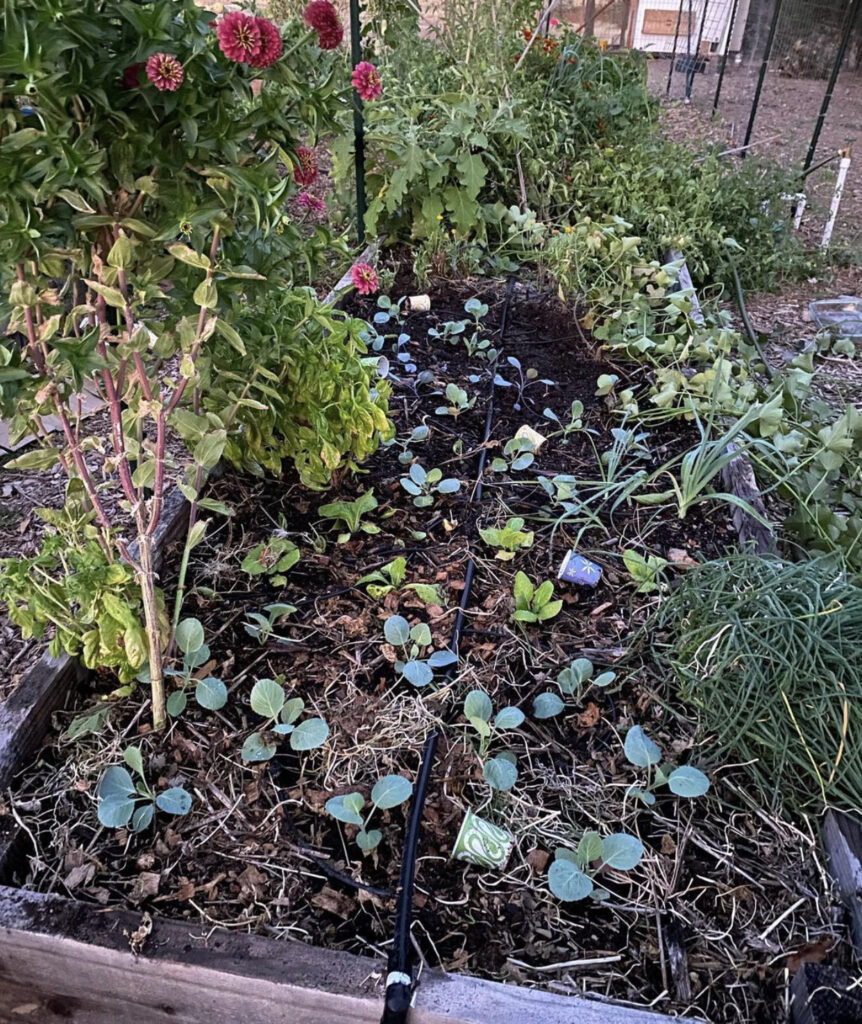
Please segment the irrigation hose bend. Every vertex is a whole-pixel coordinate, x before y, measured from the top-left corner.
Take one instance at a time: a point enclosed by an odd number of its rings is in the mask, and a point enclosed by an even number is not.
[[[427,791],[441,729],[438,725],[428,736],[424,745],[422,762],[409,817],[403,852],[395,917],[393,947],[388,959],[383,1012],[380,1024],[406,1024],[413,996],[414,986],[410,948],[414,880],[419,834]],[[475,561],[471,550],[468,558],[464,586],[449,646],[457,655],[465,621],[475,569]],[[479,454],[474,495],[477,502],[483,499],[483,480],[493,419],[495,386],[493,371],[481,450]],[[500,329],[500,346],[504,342],[517,271],[508,278]],[[454,674],[454,665],[446,669],[447,680]]]

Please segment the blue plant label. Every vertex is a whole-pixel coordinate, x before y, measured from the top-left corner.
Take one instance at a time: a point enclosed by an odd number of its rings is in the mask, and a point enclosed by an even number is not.
[[[570,550],[565,556],[558,573],[558,579],[566,582],[578,584],[584,586],[595,587],[600,582],[602,571],[600,566],[586,558]]]

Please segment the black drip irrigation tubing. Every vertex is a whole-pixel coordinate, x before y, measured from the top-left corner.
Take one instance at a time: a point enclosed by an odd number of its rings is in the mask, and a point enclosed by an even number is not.
[[[381,1024],[406,1024],[415,988],[410,938],[412,919],[414,881],[419,834],[427,791],[441,730],[439,726],[429,734],[424,745],[422,762],[409,817],[403,851],[394,926],[393,947],[389,955]],[[465,582],[449,646],[450,650],[457,654],[464,627],[475,569],[475,559],[470,551],[465,576]],[[481,503],[483,496],[483,480],[493,419],[495,386],[493,371],[482,446],[479,453],[476,482],[473,492],[473,500]],[[517,272],[508,279],[500,327],[500,346],[504,341]],[[446,669],[445,677],[448,681],[456,670],[454,665]]]

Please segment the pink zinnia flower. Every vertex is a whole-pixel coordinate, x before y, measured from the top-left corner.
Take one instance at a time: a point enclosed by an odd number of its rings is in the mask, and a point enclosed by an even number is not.
[[[341,42],[343,38],[343,28],[333,5],[329,0],[313,0],[307,6],[304,13],[304,20],[307,25],[318,33],[318,45],[325,50],[335,49]]]
[[[379,98],[382,93],[381,77],[375,65],[367,61],[358,63],[353,72],[351,82],[362,100],[369,101]]]
[[[122,76],[122,87],[127,90],[137,89],[140,84],[139,76],[141,71],[145,66],[143,62],[138,62],[124,69]]]
[[[161,52],[153,55],[146,61],[146,74],[151,83],[160,91],[176,91],[183,81],[184,71],[181,63],[176,56]]]
[[[232,11],[219,20],[216,27],[219,45],[226,57],[237,62],[252,63],[260,52],[261,46],[261,29],[257,23],[258,19],[239,11]]]
[[[281,56],[283,49],[283,43],[279,30],[273,22],[266,18],[256,17],[255,21],[259,30],[261,41],[259,49],[250,62],[257,68],[266,68],[272,66]]]
[[[325,214],[327,209],[325,200],[309,192],[301,192],[297,199],[298,204],[309,211],[320,215]]]
[[[313,150],[307,147],[301,146],[296,149],[296,154],[298,162],[294,169],[294,178],[298,185],[307,186],[314,182],[318,175],[318,161],[316,155]]]
[[[353,266],[350,272],[351,280],[358,293],[364,295],[369,295],[378,291],[379,287],[378,277],[374,268],[367,264],[359,263]]]

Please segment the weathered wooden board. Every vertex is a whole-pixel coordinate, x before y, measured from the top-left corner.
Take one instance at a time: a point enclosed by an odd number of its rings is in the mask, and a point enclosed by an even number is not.
[[[851,935],[857,958],[862,962],[862,826],[847,816],[830,810],[825,816],[823,828],[823,842],[827,851],[829,872],[836,881],[838,889],[847,909],[850,923]]]
[[[646,35],[665,35],[674,36],[677,31],[678,10],[648,9],[644,10],[642,33]],[[685,11],[680,21],[679,34],[682,39],[694,32],[692,16]]]
[[[83,1024],[164,1024],[167,1020],[186,1024],[377,1024],[382,1013],[382,965],[368,958],[323,950],[297,943],[221,931],[205,933],[186,924],[156,920],[140,956],[129,951],[130,935],[139,927],[143,916],[79,903],[68,899],[0,887],[0,1023],[9,1024],[31,1021],[46,1024],[70,1020]],[[430,971],[423,973],[410,1024],[533,1024],[661,1024],[669,1019],[661,1015],[600,1002]]]

